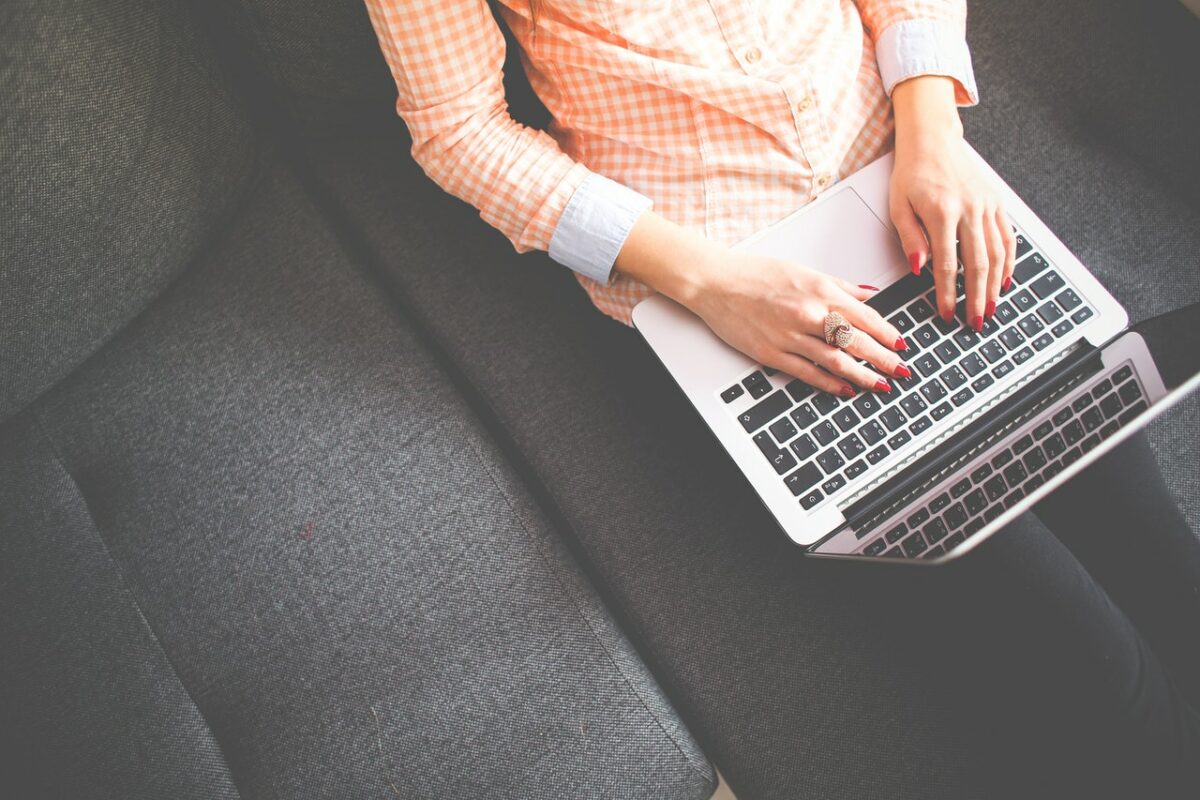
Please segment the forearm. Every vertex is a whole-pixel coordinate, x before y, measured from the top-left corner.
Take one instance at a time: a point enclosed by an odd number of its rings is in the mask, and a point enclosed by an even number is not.
[[[615,261],[615,270],[646,285],[686,306],[691,306],[719,271],[718,261],[725,249],[694,231],[686,229],[650,210],[643,212],[630,231]]]
[[[925,149],[948,136],[962,138],[963,130],[956,101],[954,80],[948,77],[928,75],[909,79],[897,85],[892,94],[895,123],[897,156],[902,158]]]

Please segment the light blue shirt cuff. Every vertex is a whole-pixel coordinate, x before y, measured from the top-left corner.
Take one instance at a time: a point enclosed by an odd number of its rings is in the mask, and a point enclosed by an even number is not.
[[[551,238],[548,251],[552,259],[583,275],[605,284],[609,282],[615,260],[635,222],[643,212],[652,207],[652,200],[623,185],[596,173],[590,173],[575,190],[561,214]]]
[[[956,79],[966,92],[972,104],[978,103],[978,93],[967,43],[956,25],[932,20],[915,19],[898,22],[886,27],[876,42],[876,56],[885,89],[889,96],[898,82],[922,75],[940,75]]]

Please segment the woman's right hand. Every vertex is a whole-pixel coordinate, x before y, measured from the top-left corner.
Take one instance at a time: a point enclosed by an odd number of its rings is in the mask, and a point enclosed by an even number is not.
[[[907,348],[899,331],[863,302],[878,291],[872,287],[860,286],[787,261],[714,247],[711,264],[688,304],[724,341],[761,364],[778,369],[828,393],[852,396],[857,389],[891,392],[887,377],[907,377],[910,373],[897,353]],[[843,351],[824,341],[824,319],[831,310],[841,313],[857,331],[850,346]],[[858,362],[864,360],[875,370]]]

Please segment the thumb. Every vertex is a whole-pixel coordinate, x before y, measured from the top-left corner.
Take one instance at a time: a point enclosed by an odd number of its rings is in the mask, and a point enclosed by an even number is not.
[[[915,212],[907,201],[903,201],[894,205],[892,212],[893,219],[911,270],[915,274],[919,274],[921,267],[930,259],[930,249],[922,226]]]

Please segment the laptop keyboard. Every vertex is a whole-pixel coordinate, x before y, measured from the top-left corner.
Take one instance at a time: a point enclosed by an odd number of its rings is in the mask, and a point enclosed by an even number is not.
[[[912,373],[911,378],[892,378],[892,393],[864,392],[849,400],[816,390],[796,379],[777,389],[770,379],[776,372],[761,366],[719,394],[727,405],[746,395],[758,402],[736,414],[740,423],[804,510],[812,510],[831,499],[867,470],[893,453],[921,446],[934,424],[982,393],[997,389],[1025,374],[1033,357],[1094,315],[1094,311],[1021,233],[1017,235],[1017,263],[1009,290],[1002,295],[993,318],[985,322],[979,334],[961,324],[965,302],[961,272],[958,281],[958,317],[947,324],[938,316],[930,269],[902,278],[867,301],[900,331],[910,347],[902,354]]]
[[[920,501],[906,505],[904,517],[870,525],[870,530],[884,532],[863,545],[858,554],[888,558],[914,558],[931,559],[947,553],[1125,426],[1149,406],[1131,366],[1127,363],[1099,375],[1087,385],[1045,411],[1018,436],[1004,436],[955,472],[955,477],[929,490]]]

